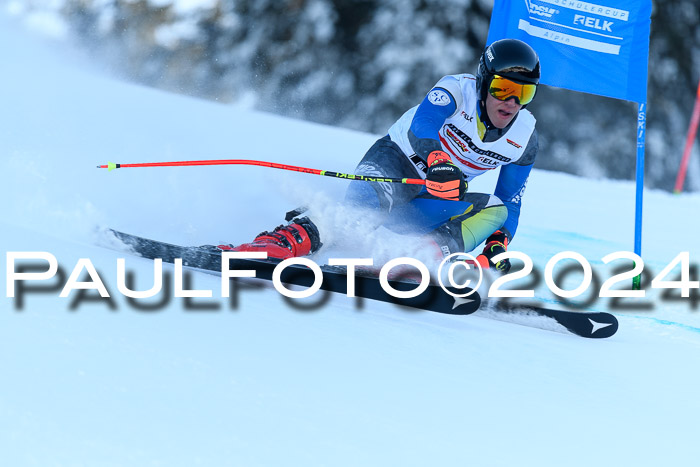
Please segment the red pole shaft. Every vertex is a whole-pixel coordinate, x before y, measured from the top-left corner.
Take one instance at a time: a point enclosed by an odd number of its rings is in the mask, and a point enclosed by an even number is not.
[[[425,181],[421,179],[402,178],[374,177],[340,173],[297,166],[254,160],[226,159],[228,160],[210,160],[188,161],[160,162],[143,163],[121,164],[115,164],[111,163],[97,166],[99,168],[106,168],[110,170],[117,168],[165,167],[182,166],[232,165],[249,165],[267,167],[300,172],[346,179],[353,180],[380,182],[388,182],[421,185],[425,185]]]
[[[686,174],[687,168],[700,119],[700,82],[699,80],[697,94],[693,112],[690,123],[683,155],[678,173],[674,190],[674,193],[679,194],[682,190]]]
[[[288,165],[269,162],[253,160],[243,160],[236,159],[232,160],[209,160],[187,161],[161,162],[122,164],[118,164],[119,168],[154,167],[192,166],[223,165],[250,165],[268,167],[302,172],[316,174],[321,174],[321,170]],[[108,168],[108,165],[102,165],[98,168]]]

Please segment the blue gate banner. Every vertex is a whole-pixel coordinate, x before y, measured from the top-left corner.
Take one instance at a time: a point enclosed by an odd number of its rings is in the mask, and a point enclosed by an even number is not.
[[[597,0],[593,3],[574,0],[495,0],[487,43],[504,38],[516,38],[529,43],[540,56],[542,74],[541,83],[557,87],[641,103],[646,101],[649,41],[652,4],[651,0]]]

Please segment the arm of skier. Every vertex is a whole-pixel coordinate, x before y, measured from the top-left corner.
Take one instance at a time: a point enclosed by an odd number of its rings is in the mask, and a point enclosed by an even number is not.
[[[413,149],[417,155],[427,162],[426,187],[430,194],[443,199],[458,200],[462,199],[466,191],[466,183],[460,169],[452,163],[449,155],[443,151],[439,139],[439,131],[446,119],[453,115],[461,103],[458,99],[462,99],[461,93],[457,79],[451,76],[446,76],[437,83],[426,96],[416,110],[408,132],[408,139]]]
[[[538,136],[536,130],[530,138],[523,155],[518,161],[501,167],[499,176],[494,194],[502,201],[508,210],[508,216],[502,228],[511,242],[517,230],[519,219],[522,199],[528,179],[538,151]]]
[[[426,162],[431,152],[443,150],[439,138],[439,131],[446,119],[453,115],[461,104],[462,97],[458,80],[451,76],[446,76],[439,81],[426,96],[415,112],[408,134],[408,139],[415,153]]]
[[[533,132],[524,154],[517,162],[501,167],[496,189],[494,194],[503,202],[508,211],[508,216],[503,226],[486,239],[484,249],[481,254],[477,257],[477,261],[484,267],[492,267],[503,273],[507,273],[511,266],[508,259],[495,262],[491,259],[500,253],[505,252],[517,229],[520,213],[522,198],[538,149],[538,142],[537,133]]]

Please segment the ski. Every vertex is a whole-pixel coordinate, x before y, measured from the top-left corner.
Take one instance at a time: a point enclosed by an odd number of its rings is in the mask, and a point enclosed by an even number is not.
[[[439,286],[431,283],[424,292],[414,298],[396,298],[385,291],[376,275],[358,270],[355,275],[355,296],[390,303],[417,309],[453,315],[469,315],[479,308],[481,301],[477,291],[465,298],[457,298],[449,294]],[[222,253],[217,247],[209,245],[194,247],[176,245],[137,236],[111,229],[107,229],[110,233],[137,255],[149,259],[161,258],[164,262],[173,263],[177,259],[182,259],[183,266],[206,271],[222,272]],[[258,279],[272,280],[274,269],[281,261],[273,259],[264,260],[254,259],[232,259],[229,265],[230,269],[254,270]],[[323,276],[321,289],[332,292],[346,294],[348,278],[344,267],[320,265]],[[283,270],[280,278],[282,283],[308,287],[314,285],[315,275],[311,269],[298,265],[288,265]],[[419,285],[414,280],[390,280],[388,282],[393,289],[400,291],[412,291]],[[465,294],[469,289],[447,289],[454,293]]]
[[[580,312],[546,308],[527,304],[516,304],[509,301],[485,301],[483,307],[477,291],[465,299],[456,298],[447,293],[438,285],[430,284],[425,292],[414,298],[402,299],[391,296],[381,287],[376,270],[357,270],[355,276],[355,292],[358,297],[391,303],[417,309],[455,315],[469,315],[479,310],[478,316],[516,323],[526,326],[555,331],[562,331],[586,338],[608,338],[618,331],[618,322],[614,315],[604,312]],[[181,258],[184,266],[205,271],[221,272],[221,251],[214,246],[180,246],[108,229],[110,233],[137,255],[149,259],[159,258],[168,263],[174,263],[175,259]],[[322,290],[343,294],[347,293],[347,275],[344,267],[320,265],[323,275]],[[235,259],[230,262],[230,269],[255,270],[257,279],[271,280],[275,268],[280,260]],[[310,287],[314,282],[315,276],[310,269],[297,265],[288,265],[281,274],[281,281],[288,284]],[[417,288],[417,281],[409,279],[397,279],[387,281],[395,290],[408,291]],[[456,293],[465,293],[464,289],[448,289]]]
[[[618,322],[615,316],[606,312],[584,312],[545,308],[533,305],[512,303],[503,300],[495,303],[488,301],[483,308],[483,316],[488,318],[501,319],[505,321],[513,321],[528,326],[557,331],[557,327],[552,327],[544,323],[537,322],[538,318],[549,318],[570,333],[587,338],[605,338],[610,337],[618,331]],[[509,316],[516,319],[508,319]]]

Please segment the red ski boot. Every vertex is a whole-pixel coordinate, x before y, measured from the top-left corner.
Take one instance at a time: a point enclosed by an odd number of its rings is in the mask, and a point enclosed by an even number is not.
[[[267,252],[269,258],[285,259],[307,255],[316,251],[322,246],[317,227],[306,217],[295,219],[286,226],[279,225],[271,232],[264,231],[256,237],[253,242],[237,246],[229,245],[218,245],[219,249],[223,251],[252,252]]]

